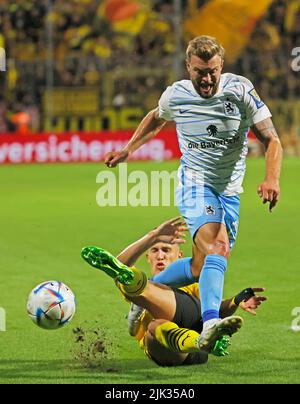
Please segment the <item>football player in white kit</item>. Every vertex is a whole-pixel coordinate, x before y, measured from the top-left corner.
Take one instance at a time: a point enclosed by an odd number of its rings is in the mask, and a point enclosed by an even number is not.
[[[175,121],[179,144],[182,155],[179,171],[179,183],[176,193],[177,205],[189,228],[193,241],[193,257],[179,259],[152,280],[171,286],[183,286],[199,280],[200,299],[202,304],[203,331],[201,335],[200,347],[208,352],[220,336],[236,332],[242,326],[242,320],[239,316],[219,320],[219,311],[223,293],[224,275],[227,268],[227,262],[237,234],[240,201],[239,194],[243,191],[242,184],[245,172],[245,161],[247,153],[247,136],[250,126],[257,139],[264,143],[266,154],[266,170],[264,180],[258,187],[258,194],[264,203],[268,203],[271,212],[280,198],[280,175],[282,156],[282,147],[271,119],[271,113],[259,97],[250,81],[244,77],[229,73],[222,74],[225,50],[214,37],[202,36],[195,38],[189,43],[186,54],[186,63],[190,79],[176,82],[165,90],[160,99],[158,107],[147,114],[138,127],[130,141],[121,151],[108,153],[105,162],[108,167],[114,167],[155,136],[165,125],[168,121]]]

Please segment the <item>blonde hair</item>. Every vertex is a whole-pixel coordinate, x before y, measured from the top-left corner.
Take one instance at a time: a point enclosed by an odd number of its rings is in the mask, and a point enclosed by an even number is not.
[[[224,61],[225,51],[222,45],[218,42],[216,38],[210,36],[206,36],[202,35],[194,38],[189,43],[186,52],[186,59],[189,63],[192,55],[199,57],[205,61],[209,60],[216,55],[219,55]]]

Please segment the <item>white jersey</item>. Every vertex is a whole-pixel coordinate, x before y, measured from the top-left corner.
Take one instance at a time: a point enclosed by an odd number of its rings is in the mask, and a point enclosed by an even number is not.
[[[251,125],[259,122],[271,116],[269,109],[260,99],[251,82],[244,77],[229,73],[224,73],[221,77],[218,92],[211,98],[202,98],[196,91],[190,79],[176,82],[163,93],[159,102],[159,114],[162,119],[175,121],[179,145],[182,155],[179,175],[181,179],[184,171],[186,178],[193,179],[198,184],[204,184],[210,186],[219,193],[230,196],[243,192],[242,185],[246,167],[245,163],[247,152],[247,134]]]

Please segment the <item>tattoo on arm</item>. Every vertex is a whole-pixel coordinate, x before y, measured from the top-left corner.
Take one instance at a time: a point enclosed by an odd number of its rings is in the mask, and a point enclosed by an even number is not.
[[[251,128],[253,132],[259,141],[260,140],[266,147],[272,139],[275,139],[279,141],[279,137],[273,124],[272,120],[269,118],[266,119],[256,124],[254,124]]]

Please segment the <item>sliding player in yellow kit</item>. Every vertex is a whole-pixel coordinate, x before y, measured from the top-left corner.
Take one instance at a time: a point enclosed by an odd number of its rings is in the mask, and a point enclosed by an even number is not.
[[[147,259],[150,265],[152,276],[160,274],[170,264],[183,256],[180,246],[184,241],[185,225],[180,219],[176,218],[166,222],[129,246],[115,258],[104,250],[96,247],[87,247],[83,249],[82,256],[91,265],[102,270],[115,279],[117,285],[128,301],[133,303],[128,317],[129,329],[130,334],[136,338],[147,355],[159,365],[166,366],[187,365],[205,363],[208,358],[208,351],[220,356],[226,354],[229,340],[224,336],[236,332],[235,328],[226,328],[223,334],[214,340],[214,346],[205,350],[201,349],[198,342],[202,329],[201,308],[199,298],[198,284],[194,283],[179,289],[148,281],[146,275],[135,268],[127,268],[133,266],[138,258],[147,251]],[[222,301],[221,308],[221,318],[233,315],[239,306],[254,315],[254,310],[267,298],[254,295],[257,292],[262,292],[264,288],[247,288],[232,298]],[[133,274],[134,280],[131,284],[126,284]]]

